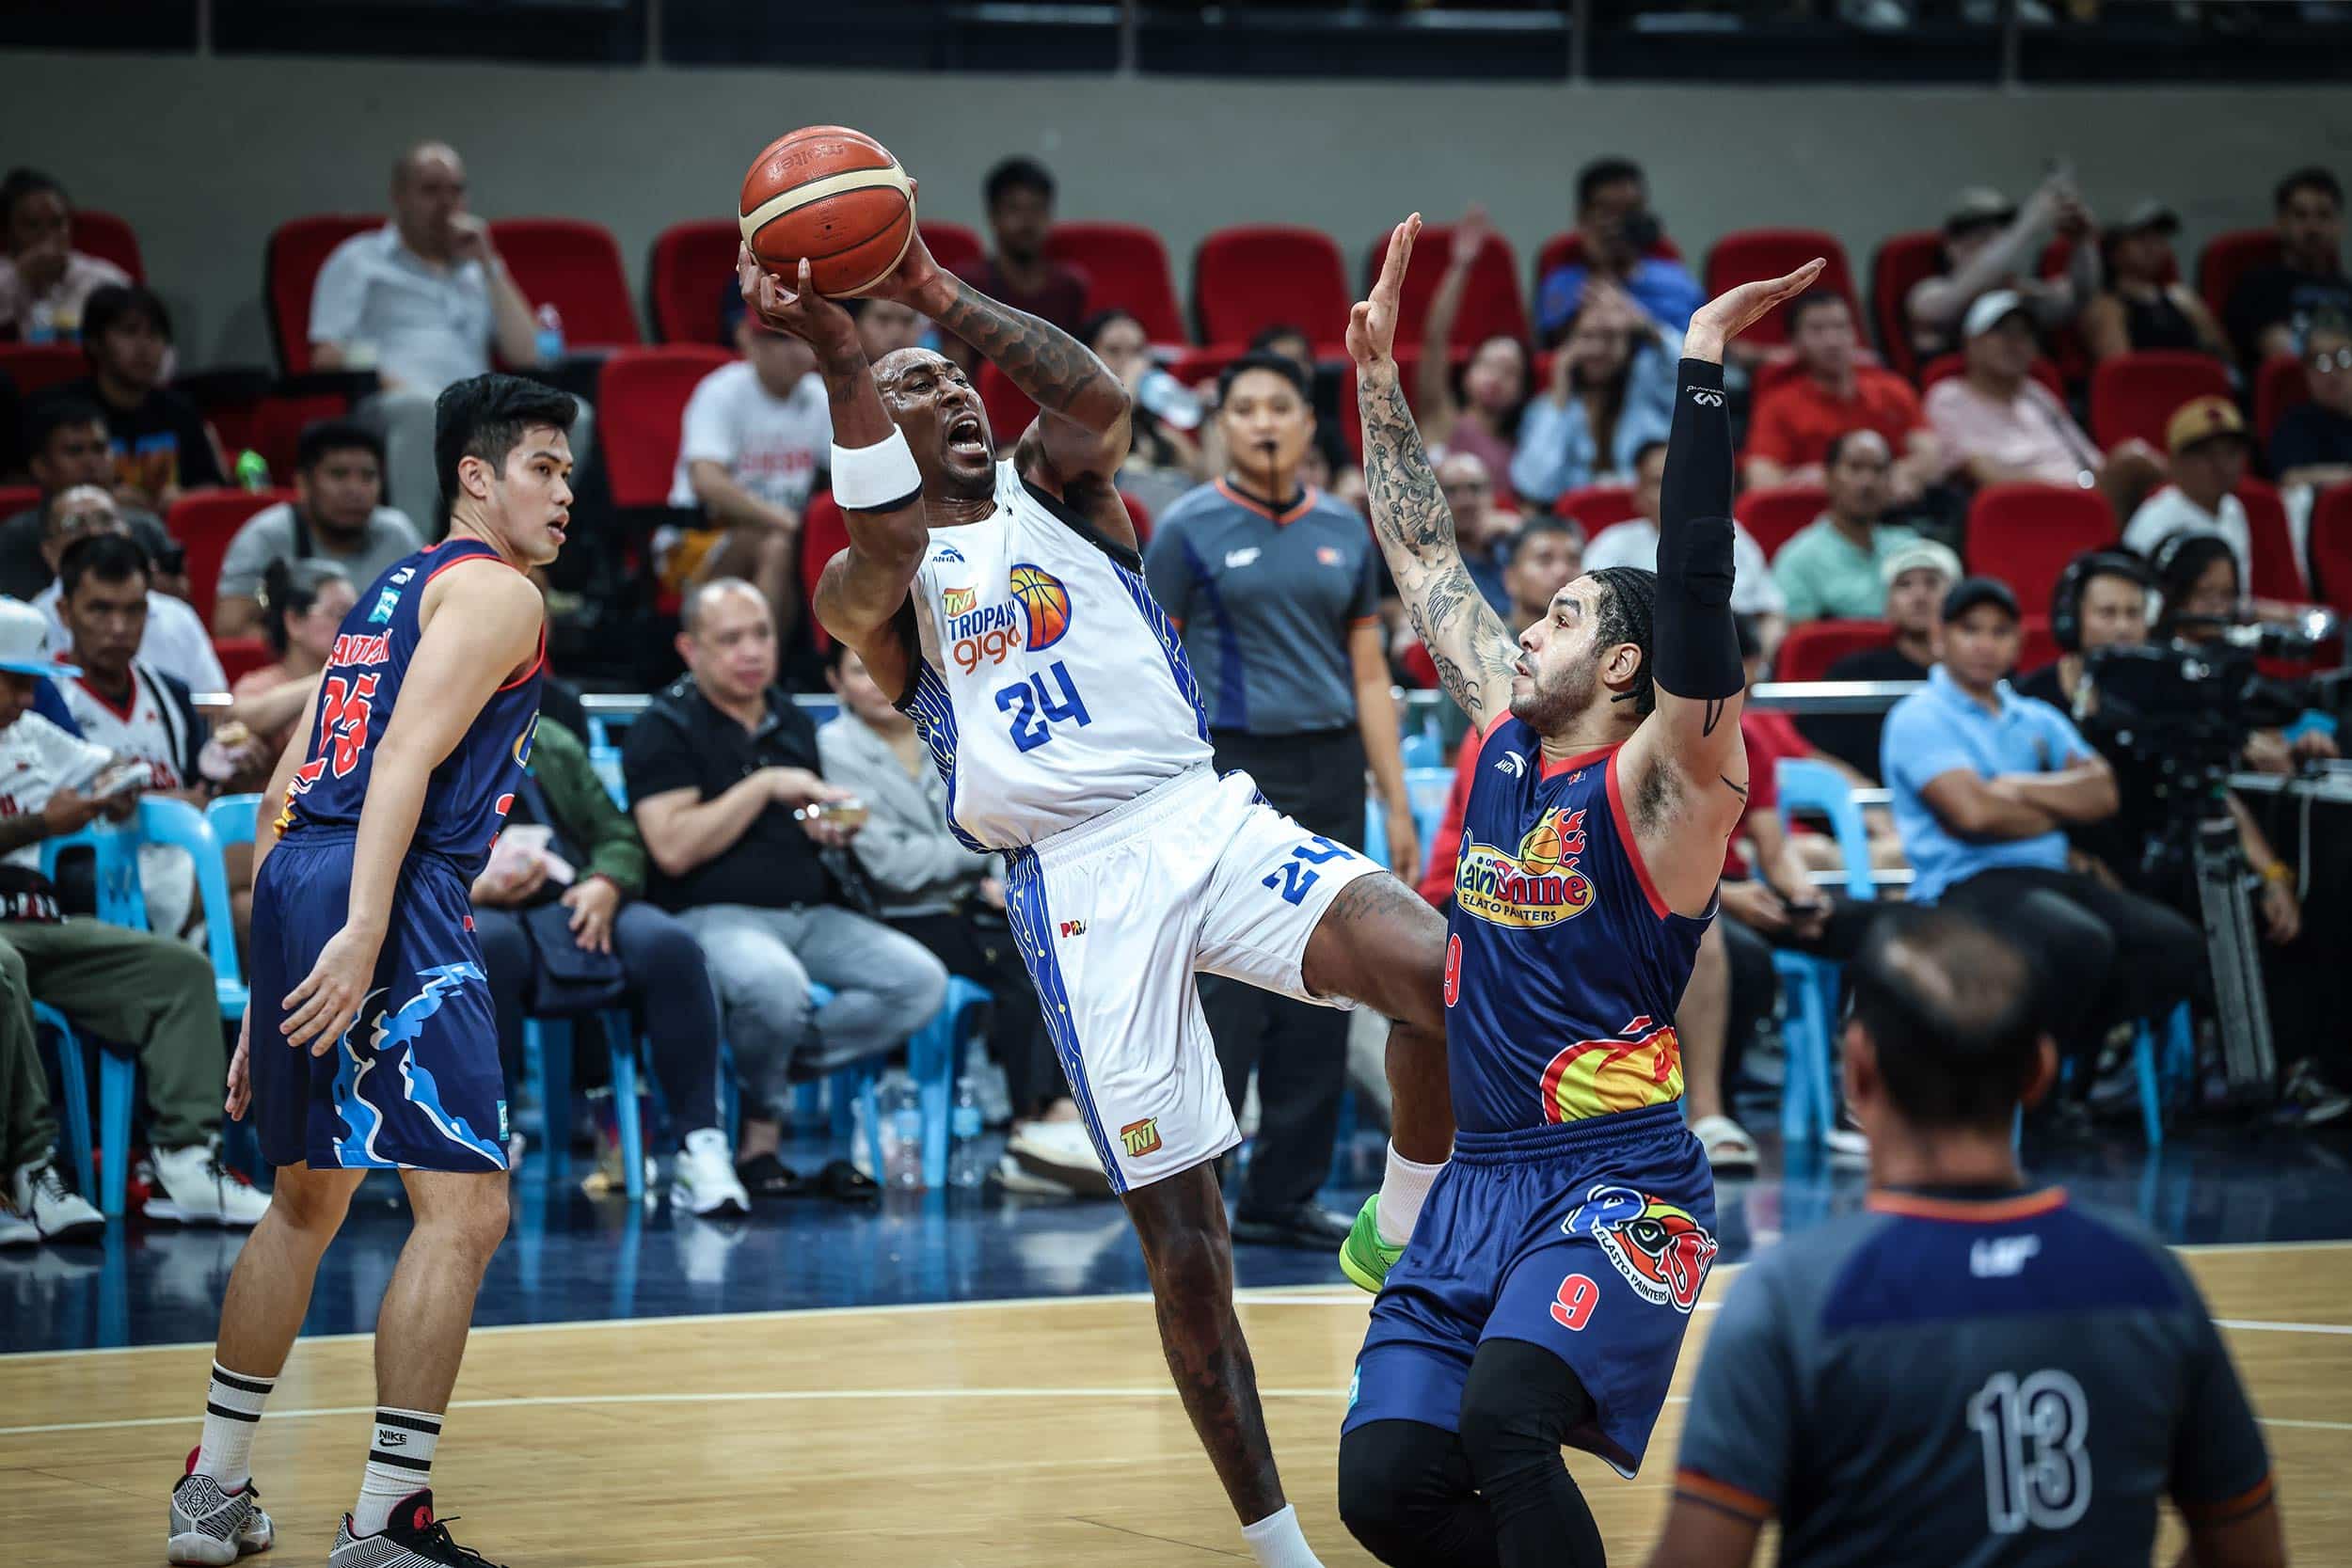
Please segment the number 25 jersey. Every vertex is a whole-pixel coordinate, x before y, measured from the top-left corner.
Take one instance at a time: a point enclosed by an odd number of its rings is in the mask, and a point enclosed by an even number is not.
[[[1059,500],[1025,483],[1009,461],[996,467],[995,513],[979,523],[930,531],[928,552],[910,589],[920,641],[914,679],[904,703],[948,785],[948,825],[975,850],[1025,847],[1077,825],[1213,759],[1198,691],[1175,628],[1151,596],[1135,552],[1104,538]]]

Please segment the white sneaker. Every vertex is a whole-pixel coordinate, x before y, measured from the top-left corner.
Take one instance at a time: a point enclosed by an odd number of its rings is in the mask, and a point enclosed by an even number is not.
[[[1058,1188],[1062,1193],[1087,1196],[1108,1196],[1109,1186],[1084,1123],[1073,1121],[1028,1121],[1015,1130],[1007,1142],[1006,1158],[1029,1176]]]
[[[698,1216],[709,1217],[729,1213],[742,1216],[750,1212],[750,1198],[735,1170],[732,1153],[723,1130],[707,1127],[687,1133],[683,1147],[673,1159],[671,1192],[672,1205]]]
[[[10,1207],[35,1226],[42,1239],[54,1242],[93,1238],[103,1233],[106,1221],[97,1209],[67,1186],[52,1156],[21,1167],[15,1174]]]
[[[209,1141],[175,1149],[154,1151],[152,1162],[158,1192],[147,1199],[143,1211],[149,1218],[244,1227],[254,1226],[268,1210],[268,1197],[219,1164],[216,1147]]]
[[[1829,1160],[1836,1164],[1867,1164],[1869,1145],[1866,1134],[1842,1116],[1824,1132],[1822,1142]]]
[[[169,1563],[221,1568],[244,1556],[267,1550],[274,1543],[274,1522],[258,1505],[258,1491],[250,1481],[234,1495],[224,1490],[214,1479],[193,1473],[198,1449],[189,1454],[188,1472],[174,1489],[170,1503],[167,1555]]]

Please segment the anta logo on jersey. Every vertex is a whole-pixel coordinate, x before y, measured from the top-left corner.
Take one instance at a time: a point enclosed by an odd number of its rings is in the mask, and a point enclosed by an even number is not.
[[[1673,1101],[1680,1096],[1683,1087],[1677,1036],[1671,1023],[1658,1023],[1646,1015],[1633,1019],[1616,1037],[1579,1041],[1559,1052],[1547,1067],[1541,1085],[1543,1112],[1550,1123],[1568,1123]]]
[[[1562,1224],[1565,1234],[1594,1240],[1626,1281],[1648,1302],[1668,1305],[1686,1315],[1692,1311],[1719,1245],[1715,1238],[1684,1209],[1620,1185],[1598,1182]]]
[[[1576,917],[1593,904],[1593,885],[1575,866],[1584,848],[1583,808],[1548,812],[1521,841],[1515,854],[1466,837],[1457,864],[1455,901],[1462,912],[1494,925],[1518,929],[1545,928]]]
[[[976,605],[977,588],[943,590],[940,638],[960,670],[967,673],[1003,663],[1017,648],[1033,652],[1052,647],[1066,633],[1073,614],[1068,589],[1058,578],[1033,563],[1016,563],[1010,568],[1009,599]]]
[[[330,655],[330,664],[338,666],[363,666],[389,662],[389,634],[360,634],[343,633],[338,635]]]

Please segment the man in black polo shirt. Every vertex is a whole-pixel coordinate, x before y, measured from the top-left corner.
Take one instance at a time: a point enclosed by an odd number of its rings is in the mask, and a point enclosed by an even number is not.
[[[685,604],[678,649],[690,668],[628,727],[623,758],[628,796],[653,864],[647,896],[680,918],[700,941],[722,1000],[725,1034],[747,1092],[737,1169],[753,1197],[783,1196],[798,1183],[777,1158],[787,1080],[888,1051],[933,1016],[944,998],[946,974],[939,960],[914,940],[842,907],[818,847],[845,844],[856,830],[833,820],[795,816],[800,808],[850,798],[819,778],[816,728],[776,684],[777,639],[765,597],[741,578],[721,578],[698,588]],[[830,988],[834,998],[819,1009],[811,1006],[811,982]]]

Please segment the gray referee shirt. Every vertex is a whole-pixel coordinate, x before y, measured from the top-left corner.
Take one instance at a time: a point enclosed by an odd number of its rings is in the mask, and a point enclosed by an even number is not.
[[[2073,1205],[2060,1188],[2021,1193],[1876,1191],[1867,1209],[1791,1237],[1747,1268],[1727,1294],[1693,1388],[1676,1483],[1679,1497],[1756,1520],[1781,1520],[1780,1562],[1789,1568],[1931,1563],[1958,1568],[2054,1568],[2150,1561],[2160,1499],[2169,1495],[2190,1520],[2217,1523],[2262,1507],[2271,1492],[2269,1456],[2233,1366],[2194,1284],[2169,1251],[2128,1224]]]
[[[1147,582],[1155,599],[1178,625],[1212,729],[1277,736],[1351,727],[1358,714],[1348,642],[1354,628],[1376,619],[1379,574],[1376,548],[1364,519],[1349,505],[1310,486],[1291,508],[1278,515],[1219,481],[1196,488],[1172,504],[1156,524],[1145,559]]]

